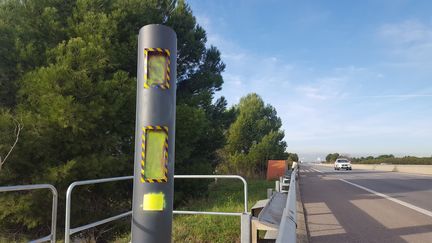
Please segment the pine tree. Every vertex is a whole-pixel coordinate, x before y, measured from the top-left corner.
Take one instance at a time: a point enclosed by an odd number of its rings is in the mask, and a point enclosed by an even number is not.
[[[65,190],[72,181],[128,175],[133,174],[133,161],[135,109],[137,33],[143,25],[157,23],[171,26],[178,35],[178,85],[176,155],[176,173],[210,173],[215,166],[216,150],[224,145],[223,129],[227,126],[217,120],[225,114],[226,102],[220,101],[213,103],[214,93],[221,89],[223,81],[221,74],[225,67],[221,61],[219,51],[214,47],[206,48],[206,31],[197,24],[191,10],[184,1],[118,0],[88,0],[66,1],[59,0],[17,1],[0,2],[0,53],[2,57],[0,65],[0,108],[9,110],[14,117],[20,119],[25,127],[14,151],[0,173],[0,185],[47,183],[54,184],[60,193],[58,227],[63,227],[63,214]],[[0,198],[0,233],[8,237],[7,232],[25,232],[32,236],[44,235],[49,227],[50,215],[43,210],[34,210],[50,206],[50,197],[43,193],[33,193],[24,195],[10,194]],[[81,225],[130,209],[131,188],[129,183],[84,187],[76,191],[73,197],[73,204],[81,207],[72,207],[74,218],[72,225]],[[92,230],[89,237],[109,239],[115,234],[114,230],[105,232],[110,225]],[[189,184],[176,188],[179,199],[188,194]],[[129,223],[114,229],[118,230],[128,229]]]

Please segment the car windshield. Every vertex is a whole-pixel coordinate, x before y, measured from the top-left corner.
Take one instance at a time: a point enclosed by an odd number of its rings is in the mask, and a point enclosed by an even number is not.
[[[349,161],[346,160],[338,160],[337,163],[345,163]]]

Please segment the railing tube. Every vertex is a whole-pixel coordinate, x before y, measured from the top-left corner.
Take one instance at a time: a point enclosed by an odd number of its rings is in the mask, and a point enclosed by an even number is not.
[[[31,243],[50,241],[53,243],[55,243],[56,239],[56,228],[57,214],[58,194],[56,189],[53,185],[47,184],[37,184],[33,185],[26,185],[12,186],[8,186],[0,187],[0,192],[22,191],[25,190],[47,189],[49,188],[52,193],[53,197],[52,203],[51,228],[51,232],[49,236],[43,237],[29,242],[33,242]]]
[[[130,215],[132,211],[126,212],[122,214],[105,219],[82,226],[71,229],[70,220],[71,222],[71,198],[73,189],[77,186],[83,185],[96,184],[107,182],[119,181],[124,180],[133,179],[133,176],[126,176],[122,177],[117,177],[101,179],[90,180],[73,182],[68,188],[66,194],[66,204],[65,227],[65,243],[70,243],[70,235],[74,234],[83,230],[103,224],[120,218],[125,217]],[[242,181],[244,186],[244,213],[216,212],[208,212],[186,211],[180,211],[174,210],[173,213],[176,214],[202,214],[213,215],[236,216],[242,216],[242,230],[250,227],[250,222],[246,223],[248,217],[250,220],[250,214],[247,218],[248,212],[248,199],[247,184],[246,180],[242,177],[237,175],[174,175],[174,178],[182,178],[186,179],[190,178],[201,179],[210,179],[219,178],[234,179],[238,179]],[[250,230],[247,232],[242,232],[242,242],[247,242],[248,238],[244,235],[250,234]]]
[[[72,190],[75,186],[74,182],[68,187],[66,195],[66,203],[65,208],[66,206],[65,213],[65,243],[69,243],[70,241],[70,220],[71,202],[71,196]]]
[[[244,213],[240,214],[241,218],[241,242],[244,243],[248,243],[250,242],[251,230],[251,216],[248,212],[248,199],[247,184],[246,180],[242,177],[237,175],[174,175],[174,178],[206,178],[210,179],[215,178],[222,178],[239,179],[243,182],[244,186]],[[223,214],[216,213],[212,213],[213,215],[217,214],[221,215]]]
[[[246,180],[242,177],[237,175],[174,175],[174,178],[199,178],[206,179],[225,178],[238,179],[242,181],[244,185],[244,213],[247,213],[248,211],[248,197],[247,184]]]
[[[51,227],[52,231],[51,236],[51,242],[55,243],[56,241],[56,232],[57,214],[58,199],[58,195],[57,191],[55,187],[51,185],[49,185],[49,189],[50,189],[53,195],[52,210],[52,218]]]
[[[70,238],[71,230],[70,226],[71,202],[71,195],[74,188],[74,187],[82,185],[97,184],[107,182],[119,181],[124,180],[133,179],[133,176],[125,176],[121,177],[115,177],[111,178],[99,179],[80,181],[74,182],[68,187],[66,195],[66,205],[65,226],[65,243],[70,243]]]

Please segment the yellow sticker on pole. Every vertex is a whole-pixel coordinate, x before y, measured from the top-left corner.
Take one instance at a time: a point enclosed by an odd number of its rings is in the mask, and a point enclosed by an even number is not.
[[[145,169],[144,167],[145,173],[145,177],[153,179],[161,179],[165,178],[164,170],[165,168],[165,155],[164,157],[165,151],[164,144],[167,136],[163,131],[157,130],[150,130],[147,132],[146,147],[146,156]]]
[[[168,176],[168,127],[164,126],[144,126],[143,129],[142,139],[141,166],[141,183],[160,183],[167,182]]]
[[[165,207],[166,206],[165,199],[165,195],[161,192],[159,193],[152,193],[144,194],[143,199],[143,210],[146,211],[162,211]]]
[[[147,82],[150,86],[155,85],[161,85],[165,82],[166,78],[166,57],[161,55],[150,55],[148,58],[148,82]]]
[[[170,86],[171,73],[170,66],[170,52],[168,49],[156,48],[144,48],[144,88],[148,89],[152,87],[157,87],[163,89],[168,89]]]

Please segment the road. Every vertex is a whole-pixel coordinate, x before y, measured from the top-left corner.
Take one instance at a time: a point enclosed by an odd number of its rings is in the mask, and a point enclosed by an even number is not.
[[[300,172],[300,183],[301,193],[305,208],[307,224],[310,234],[311,243],[332,242],[389,242],[393,243],[402,242],[418,242],[425,243],[432,242],[432,176],[417,175],[392,172],[382,172],[363,170],[341,171],[334,171],[333,168],[320,165],[302,164]]]

